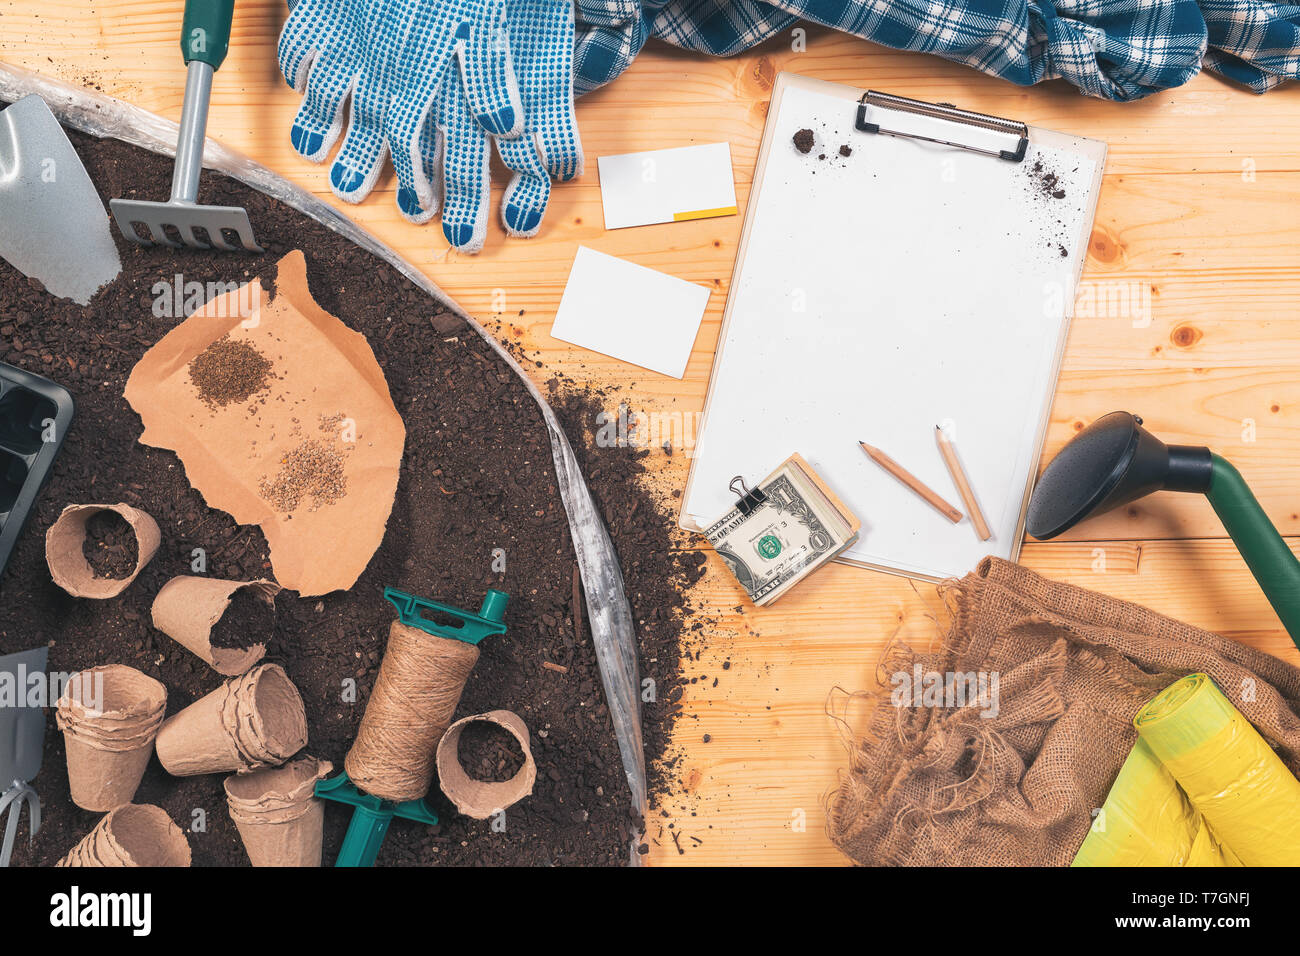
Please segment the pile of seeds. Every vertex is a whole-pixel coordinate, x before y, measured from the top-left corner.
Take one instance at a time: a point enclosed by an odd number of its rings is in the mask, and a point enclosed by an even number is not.
[[[256,347],[245,341],[233,339],[228,334],[210,345],[189,363],[188,370],[191,381],[195,386],[201,399],[211,407],[215,408],[245,401],[268,387],[273,365]]]
[[[314,511],[324,505],[333,503],[347,494],[347,487],[343,455],[331,445],[316,439],[305,439],[281,459],[279,471],[274,479],[263,477],[259,487],[260,494],[277,512],[288,513],[296,511],[306,498],[312,499],[309,510]]]

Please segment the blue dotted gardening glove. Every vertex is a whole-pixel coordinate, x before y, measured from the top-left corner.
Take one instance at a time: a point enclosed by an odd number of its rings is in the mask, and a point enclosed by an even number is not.
[[[344,105],[351,98],[351,115],[345,139],[330,171],[331,189],[343,200],[357,203],[370,192],[390,151],[399,180],[398,204],[403,210],[419,208],[413,187],[424,128],[440,91],[455,89],[462,93],[474,119],[492,134],[514,136],[521,132],[523,112],[506,33],[504,0],[297,0],[281,33],[277,52],[282,75],[304,98],[291,130],[291,141],[300,154],[318,163],[327,155],[341,130]]]
[[[583,156],[574,108],[573,69],[574,17],[572,0],[506,0],[509,41],[519,81],[524,115],[524,131],[518,137],[490,136],[476,119],[464,92],[446,80],[438,105],[423,131],[418,179],[412,184],[418,204],[414,209],[400,205],[405,216],[415,222],[424,222],[441,210],[443,233],[452,246],[464,252],[478,252],[485,238],[490,202],[490,142],[494,140],[500,157],[513,174],[502,199],[501,218],[508,234],[525,237],[537,234],[550,196],[552,178],[565,182],[582,174]]]

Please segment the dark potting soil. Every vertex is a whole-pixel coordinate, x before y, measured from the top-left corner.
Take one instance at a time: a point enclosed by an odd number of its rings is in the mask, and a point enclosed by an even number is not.
[[[796,149],[801,153],[806,154],[810,152],[814,145],[815,139],[813,131],[805,128],[797,131],[793,136],[793,143]]]
[[[138,560],[138,543],[131,525],[120,515],[112,511],[102,511],[92,515],[86,523],[86,535],[82,545],[83,554],[96,576],[120,580],[130,577]]]
[[[459,816],[435,786],[430,795],[443,821],[436,827],[395,820],[379,857],[380,865],[623,864],[642,821],[634,817],[575,576],[576,564],[543,419],[524,385],[482,338],[388,266],[298,213],[240,184],[208,172],[199,201],[247,208],[266,256],[141,247],[116,237],[124,272],[85,307],[55,299],[0,261],[0,359],[60,382],[73,392],[78,408],[63,449],[0,583],[0,654],[48,643],[50,672],[70,672],[111,661],[131,665],[163,681],[171,714],[219,685],[219,674],[150,625],[150,603],[165,581],[203,561],[205,574],[242,581],[272,575],[263,533],[205,505],[172,452],[140,445],[141,422],[122,395],[134,362],[182,317],[174,309],[199,284],[274,280],[277,258],[296,248],[306,254],[310,291],[320,304],[369,339],[408,432],[399,485],[383,543],[352,590],[314,599],[281,591],[267,660],[284,666],[304,698],[310,732],[307,752],[342,766],[376,676],[394,609],[381,597],[386,586],[475,610],[489,586],[508,592],[507,633],[486,639],[457,713],[511,709],[529,725],[538,773],[534,794],[508,809],[505,828]],[[643,676],[656,681],[657,701],[644,705],[645,746],[651,765],[663,754],[681,690],[682,589],[700,574],[701,555],[673,549],[671,516],[635,483],[646,467],[644,450],[592,446],[599,396],[571,396],[563,417],[618,550],[640,642]],[[67,503],[127,501],[153,515],[163,532],[162,548],[121,596],[103,601],[73,599],[51,582],[43,554],[44,533]],[[196,866],[248,863],[222,794],[223,774],[174,779],[152,760],[135,800],[160,805],[187,833]],[[70,804],[62,738],[49,718],[42,770],[34,782],[45,812],[34,847],[19,839],[16,864],[53,864],[101,817]],[[155,199],[168,195],[172,160],[128,146],[69,133],[104,201],[115,196]],[[325,863],[332,863],[351,814],[332,804],[326,811]],[[652,769],[652,791],[665,780]]]
[[[500,725],[487,720],[474,720],[463,726],[457,745],[457,756],[462,769],[473,779],[484,782],[504,782],[514,777],[524,765],[523,751],[514,735]]]
[[[275,606],[255,588],[243,588],[234,592],[226,609],[209,633],[209,641],[213,647],[241,649],[257,644],[269,644],[273,636],[275,617]]]

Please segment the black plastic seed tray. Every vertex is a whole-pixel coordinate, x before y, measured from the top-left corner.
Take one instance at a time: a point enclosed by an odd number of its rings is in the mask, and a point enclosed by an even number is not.
[[[74,414],[74,399],[65,388],[45,378],[0,362],[0,575],[2,575],[15,543],[58,454]]]

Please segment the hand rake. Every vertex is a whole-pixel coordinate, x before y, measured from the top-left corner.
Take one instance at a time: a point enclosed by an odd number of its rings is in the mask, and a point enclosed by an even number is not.
[[[113,198],[109,206],[124,237],[147,246],[157,243],[179,248],[182,244],[202,249],[215,248],[225,251],[245,250],[259,253],[264,250],[257,244],[244,207],[205,205],[196,203],[202,164],[209,101],[214,74],[227,54],[234,0],[186,0],[181,45],[188,70],[174,166],[170,199],[164,203]],[[138,230],[141,225],[149,232],[147,237]]]

